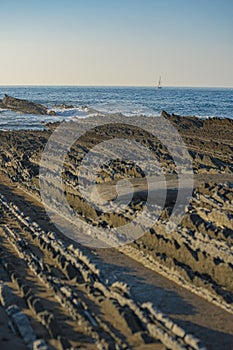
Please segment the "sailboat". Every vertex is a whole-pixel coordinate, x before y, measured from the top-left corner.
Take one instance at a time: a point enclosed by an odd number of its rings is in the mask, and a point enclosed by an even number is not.
[[[160,89],[162,88],[162,82],[161,77],[160,75],[157,87]]]

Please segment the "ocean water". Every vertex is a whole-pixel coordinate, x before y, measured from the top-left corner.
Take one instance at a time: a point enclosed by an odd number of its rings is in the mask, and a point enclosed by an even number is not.
[[[27,115],[6,110],[0,109],[0,130],[19,129],[44,129],[43,122],[56,121],[61,121],[75,117],[82,118],[88,117],[88,113],[81,107],[86,106],[102,112],[107,112],[111,113],[120,112],[128,116],[139,115],[156,116],[160,115],[162,110],[181,115],[197,116],[203,118],[215,117],[228,118],[233,118],[233,88],[189,88],[165,87],[161,89],[154,87],[106,87],[50,86],[0,86],[0,99],[3,99],[5,93],[12,96],[29,100],[34,102],[43,104],[52,109],[57,105],[64,103],[75,107],[70,109],[56,108],[57,116],[49,116]]]

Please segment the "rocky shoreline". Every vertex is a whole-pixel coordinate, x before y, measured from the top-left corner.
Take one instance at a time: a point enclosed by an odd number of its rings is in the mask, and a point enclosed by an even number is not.
[[[145,235],[129,244],[118,249],[123,253],[207,300],[229,314],[233,314],[233,254],[232,250],[233,232],[232,228],[233,210],[233,121],[229,119],[213,119],[203,120],[193,117],[181,117],[163,112],[163,116],[177,129],[183,140],[191,158],[195,179],[193,194],[182,220],[176,229],[166,234],[165,227],[173,207],[173,197],[167,197],[165,206],[156,224]],[[138,196],[132,201],[129,211],[123,215],[103,213],[89,206],[77,189],[78,167],[81,161],[90,148],[102,141],[116,136],[116,130],[112,125],[94,129],[94,121],[91,117],[88,121],[79,122],[80,129],[84,123],[91,123],[90,131],[73,145],[64,168],[63,177],[67,201],[78,214],[94,226],[101,225],[117,226],[129,222],[137,211],[141,211],[144,204],[143,192],[145,184],[140,169],[133,165],[115,160],[100,170],[97,180],[100,192],[107,193],[109,201],[114,194],[110,189],[119,179],[130,178]],[[22,131],[0,132],[1,141],[0,150],[0,165],[2,173],[22,189],[40,201],[39,182],[39,168],[42,152],[55,126],[51,123],[46,131]],[[173,162],[164,146],[152,136],[142,131],[138,131],[122,124],[119,132],[121,137],[136,139],[154,152],[165,170],[170,188],[176,190],[176,179]],[[35,265],[29,252],[16,247],[17,251],[34,270],[40,271],[42,265]],[[57,264],[68,280],[78,273],[57,258]],[[16,246],[22,237],[10,227],[2,228],[3,238],[6,239],[6,230],[10,230],[11,243]],[[44,251],[54,250],[49,241],[42,242],[42,238],[38,243]],[[17,209],[13,207],[14,203],[5,205],[3,201],[2,209],[4,213],[9,209],[14,216]],[[111,293],[97,283],[99,290],[97,294],[107,293],[111,299]],[[191,341],[187,348],[199,349],[203,345]],[[31,230],[32,225],[21,215],[18,219]],[[55,288],[51,281],[47,281],[42,272],[41,279],[53,289]],[[92,288],[92,277],[86,281],[86,288]],[[48,170],[53,177],[52,164],[47,164]],[[36,240],[36,233],[32,230],[30,239]],[[156,335],[161,343],[162,338],[157,327]],[[190,339],[184,335],[180,329],[179,334],[183,339]],[[72,134],[73,128],[72,123],[67,132]],[[175,344],[169,343],[169,347],[175,348]],[[133,341],[130,337],[129,343],[132,347]],[[122,346],[122,339],[116,341]],[[104,254],[97,250],[95,254]],[[123,115],[119,121],[124,122]],[[137,316],[141,313],[135,309]],[[220,330],[224,333],[224,325]],[[150,346],[143,344],[145,349]],[[214,349],[214,344],[208,344]]]
[[[9,96],[5,94],[5,97],[1,100],[0,101],[0,108],[5,109],[9,109],[15,112],[19,112],[27,114],[46,115],[51,115],[55,116],[56,112],[52,110],[50,110],[46,107],[40,104],[37,104],[23,99],[19,99],[14,97]]]

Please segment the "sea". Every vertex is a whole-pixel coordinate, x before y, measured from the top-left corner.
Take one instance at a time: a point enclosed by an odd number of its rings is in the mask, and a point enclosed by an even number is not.
[[[88,112],[89,108],[102,112],[113,113],[119,112],[126,116],[144,115],[150,117],[156,117],[161,115],[162,110],[182,116],[196,116],[200,118],[211,118],[215,117],[226,118],[233,118],[233,88],[202,88],[180,87],[164,87],[161,89],[154,87],[129,87],[77,86],[0,86],[0,99],[4,98],[4,94],[42,104],[56,111],[57,116],[45,116],[31,115],[13,112],[10,110],[0,109],[0,130],[11,130],[26,129],[39,130],[44,129],[44,123],[49,122],[68,120],[72,118],[88,118],[91,113]],[[61,106],[63,104],[69,105],[71,108],[65,108]]]

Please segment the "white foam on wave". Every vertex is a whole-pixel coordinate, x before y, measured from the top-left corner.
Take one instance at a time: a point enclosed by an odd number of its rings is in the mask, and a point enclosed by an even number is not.
[[[81,107],[82,108],[62,108],[56,107],[48,110],[49,111],[55,111],[57,115],[57,116],[66,117],[87,117],[89,113],[88,112],[88,111]]]
[[[141,115],[151,117],[156,117],[161,115],[161,111],[157,112],[151,108],[141,104],[137,103],[133,103],[130,101],[124,101],[126,102],[121,101],[121,103],[117,103],[114,101],[110,102],[108,102],[100,104],[97,104],[93,107],[101,113],[105,113],[110,114],[120,113],[128,117],[140,116]]]
[[[208,115],[203,116],[205,115],[196,115],[194,116],[200,119],[209,119],[217,118],[220,119],[218,118],[223,119],[226,118],[222,116]]]

